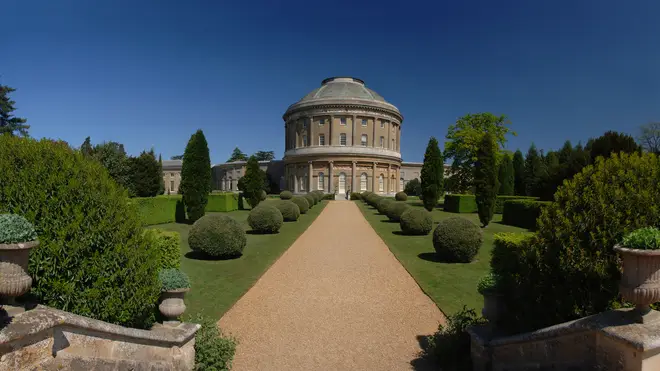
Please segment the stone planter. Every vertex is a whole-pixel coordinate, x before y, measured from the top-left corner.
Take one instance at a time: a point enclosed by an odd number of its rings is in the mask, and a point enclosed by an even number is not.
[[[184,295],[191,289],[187,288],[182,289],[178,289],[161,292],[161,302],[159,306],[160,313],[166,318],[165,324],[178,324],[177,318],[185,312],[186,307],[184,303]]]
[[[656,302],[660,301],[660,250],[648,250],[630,249],[617,245],[613,249],[620,253],[623,261],[623,273],[620,285],[620,293],[624,299],[635,304],[636,308],[632,313],[636,322],[641,323],[648,323],[660,319],[660,313],[652,310],[649,305]]]
[[[484,305],[482,311],[482,316],[486,319],[493,324],[497,323],[501,316],[502,310],[502,303],[501,296],[494,292],[486,292],[482,294],[484,298]]]
[[[27,273],[30,250],[40,245],[38,241],[31,241],[31,242],[8,244],[0,244],[0,294],[6,304],[13,305],[15,298],[28,292],[32,285],[32,279]]]

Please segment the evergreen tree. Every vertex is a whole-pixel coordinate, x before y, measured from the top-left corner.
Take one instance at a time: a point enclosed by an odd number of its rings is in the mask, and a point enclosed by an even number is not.
[[[522,152],[518,149],[514,154],[512,162],[513,162],[514,174],[514,194],[517,195],[521,195],[521,196],[526,194],[525,175],[525,161]]]
[[[261,201],[261,194],[264,189],[264,185],[266,181],[266,175],[264,171],[259,168],[258,160],[255,156],[251,156],[247,162],[245,174],[239,181],[239,188],[243,193],[248,202],[252,208],[256,207]]]
[[[248,156],[244,153],[237,147],[235,147],[230,158],[226,161],[229,162],[244,161],[248,161]]]
[[[13,113],[16,109],[14,106],[15,102],[9,96],[9,94],[17,90],[8,86],[0,85],[0,135],[5,134],[14,135],[16,131],[21,136],[27,137],[30,126],[26,125],[27,119],[14,116]]]
[[[171,156],[170,159],[173,160],[181,160],[183,159],[183,155],[173,155],[175,156]]]
[[[159,190],[158,194],[162,195],[163,193],[164,195],[165,187],[163,175],[162,164],[162,157],[160,153],[159,155],[158,161],[159,171],[159,180],[160,178],[159,186]]]
[[[419,180],[420,179],[415,178],[407,182],[405,186],[404,191],[408,196],[420,196],[421,194],[421,184]]]
[[[91,139],[88,135],[83,143],[80,148],[80,152],[86,157],[92,157],[93,153],[93,148],[91,143]]]
[[[474,166],[474,173],[475,195],[478,211],[479,218],[483,227],[487,226],[493,217],[497,195],[497,191],[499,187],[497,176],[498,174],[496,155],[498,146],[493,135],[489,133],[485,134],[481,142],[477,152],[477,160]]]
[[[421,197],[425,208],[429,211],[433,210],[436,206],[439,198],[443,190],[443,186],[444,166],[442,153],[438,146],[438,142],[435,137],[431,137],[427,146],[421,171],[421,181],[422,195]]]
[[[131,184],[130,167],[129,159],[122,144],[115,142],[104,142],[104,143],[93,146],[92,154],[92,158],[100,162],[107,170],[110,176],[119,184],[128,190],[130,196],[135,196],[134,190]]]
[[[193,222],[204,216],[209,194],[211,190],[211,166],[208,145],[202,130],[199,130],[192,135],[186,147],[184,154],[181,173],[181,182],[180,187],[189,222]]]
[[[275,159],[274,151],[258,151],[253,155],[256,157],[257,161],[271,161]]]
[[[505,154],[502,159],[499,166],[498,176],[499,186],[498,195],[514,195],[515,176],[512,158],[511,158],[509,154]]]
[[[568,164],[573,153],[573,148],[571,143],[568,139],[564,144],[562,148],[559,152],[559,163],[563,165]]]
[[[148,152],[144,151],[137,157],[131,157],[129,161],[130,165],[130,182],[134,195],[138,197],[153,197],[157,195],[160,190],[162,176],[159,164],[155,157],[153,149]]]
[[[525,193],[528,196],[536,196],[544,171],[544,164],[535,145],[533,143],[529,149],[525,161],[524,173]]]
[[[587,146],[590,151],[592,162],[594,162],[597,157],[602,156],[607,159],[614,153],[618,153],[623,152],[628,153],[641,152],[641,148],[632,137],[626,134],[613,131],[608,131],[603,135],[591,141]]]

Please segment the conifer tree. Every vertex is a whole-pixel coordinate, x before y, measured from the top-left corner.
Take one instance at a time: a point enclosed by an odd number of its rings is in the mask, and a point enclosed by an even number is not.
[[[156,159],[153,149],[148,152],[144,151],[137,157],[132,157],[129,159],[130,175],[130,186],[135,196],[140,197],[153,197],[157,195],[160,190],[160,188],[162,177],[158,161]]]
[[[505,154],[502,158],[499,168],[498,174],[499,188],[498,195],[514,195],[514,186],[515,180],[513,163],[512,159],[509,154]]]
[[[492,134],[486,133],[483,138],[477,151],[477,160],[474,166],[474,174],[475,194],[479,218],[483,227],[487,226],[492,218],[494,213],[497,193],[499,186],[497,177],[498,173],[496,158],[497,144]]]
[[[208,145],[202,130],[199,130],[192,135],[186,147],[184,154],[181,173],[181,183],[180,188],[183,195],[183,202],[186,209],[189,222],[193,222],[204,216],[209,194],[211,190],[211,166]]]
[[[443,191],[443,187],[444,165],[442,153],[439,148],[437,139],[435,137],[431,137],[427,146],[421,171],[421,187],[422,193],[421,197],[425,208],[429,211],[433,210],[436,206],[439,198]]]
[[[163,155],[159,154],[158,162],[159,170],[159,180],[160,178],[159,187],[159,193],[157,193],[161,195],[164,194],[165,189],[164,178],[163,180],[162,160],[162,156]]]
[[[247,160],[245,175],[239,180],[239,188],[243,193],[248,202],[252,208],[256,207],[261,201],[261,194],[264,189],[264,185],[266,180],[266,175],[264,171],[260,169],[257,158],[253,155]]]
[[[522,152],[518,149],[514,154],[512,162],[513,162],[514,174],[514,194],[523,196],[526,194],[525,177],[524,173],[525,169],[525,161]]]
[[[16,117],[13,113],[16,109],[14,106],[15,102],[9,96],[9,94],[17,90],[8,86],[0,85],[0,135],[4,134],[15,135],[15,132],[22,136],[27,137],[30,126],[26,124],[27,120],[24,118]]]
[[[526,196],[533,196],[537,195],[538,188],[542,179],[545,168],[544,163],[535,145],[533,143],[529,149],[525,161],[524,173],[525,191]]]

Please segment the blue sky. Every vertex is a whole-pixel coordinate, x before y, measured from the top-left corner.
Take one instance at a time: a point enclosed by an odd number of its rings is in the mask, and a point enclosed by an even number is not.
[[[509,140],[508,149],[527,149],[533,141],[539,148],[559,148],[566,139],[577,142],[613,129],[635,135],[640,124],[660,119],[660,32],[657,25],[658,1],[565,0],[549,1],[385,1],[368,3],[349,1],[318,2],[302,1],[172,1],[168,0],[116,1],[32,1],[4,0],[2,6],[4,35],[1,42],[0,83],[19,89],[14,93],[19,115],[28,118],[32,137],[60,138],[78,147],[87,135],[95,143],[112,140],[123,143],[131,155],[152,147],[165,158],[182,153],[189,136],[200,127],[206,134],[213,162],[224,162],[236,145],[249,154],[259,150],[274,150],[281,159],[284,139],[282,115],[286,108],[331,76],[356,76],[395,105],[403,112],[402,153],[405,161],[421,161],[429,136],[434,135],[443,143],[448,126],[465,113],[488,112],[508,115],[518,136]]]

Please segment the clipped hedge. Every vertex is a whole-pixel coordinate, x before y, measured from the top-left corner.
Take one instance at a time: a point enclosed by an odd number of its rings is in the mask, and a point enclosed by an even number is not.
[[[477,212],[477,207],[476,200],[474,195],[454,194],[449,194],[444,196],[444,211],[448,212],[457,213],[473,213]]]
[[[208,203],[206,207],[206,212],[228,212],[238,210],[238,194],[230,192],[228,193],[212,194],[208,196]]]
[[[536,230],[536,221],[541,214],[542,208],[552,203],[548,201],[516,200],[507,200],[504,204],[502,223],[508,225],[515,226],[532,230]]]
[[[305,197],[298,196],[294,196],[291,200],[293,202],[298,206],[301,214],[306,214],[310,207],[309,200]]]
[[[398,201],[407,201],[408,196],[407,195],[405,192],[401,191],[395,194],[395,200]]]
[[[181,260],[180,241],[180,233],[173,231],[167,231],[152,228],[144,230],[145,235],[151,242],[158,252],[158,270],[174,268],[179,269]]]
[[[301,197],[305,199],[308,203],[308,208],[312,208],[317,202],[315,195],[309,194],[309,193],[299,197]]]
[[[229,216],[216,214],[214,215],[206,215],[195,221],[190,230],[188,238],[189,245],[192,250],[202,252],[212,257],[225,258],[240,256],[247,243],[247,239],[246,234],[242,226],[235,220]]]
[[[388,218],[392,221],[399,222],[402,214],[410,207],[406,202],[400,201],[395,201],[387,206],[385,212]]]
[[[247,221],[253,231],[260,233],[277,233],[280,229],[283,223],[283,217],[280,211],[275,206],[264,203],[259,205],[250,211]]]
[[[386,215],[386,212],[389,205],[395,202],[394,200],[390,199],[383,198],[377,203],[376,207],[380,214]]]
[[[513,200],[527,200],[536,201],[540,199],[538,197],[524,196],[510,196],[498,195],[496,200],[495,209],[495,213],[498,214],[503,214],[504,204],[506,201]]]
[[[280,199],[283,200],[290,200],[293,196],[292,192],[288,191],[282,191],[280,194]]]
[[[322,200],[334,200],[335,198],[334,194],[324,194],[322,198]]]
[[[275,206],[281,213],[283,217],[284,222],[293,222],[297,221],[300,216],[300,210],[298,206],[290,200],[282,200],[273,202],[273,206]]]
[[[433,233],[433,245],[438,256],[443,260],[449,262],[470,263],[477,254],[483,241],[483,233],[480,227],[469,220],[461,217],[455,216],[440,221]]]
[[[160,224],[171,223],[176,221],[176,203],[181,200],[181,196],[173,196],[162,196],[139,198],[134,198],[130,199],[130,203],[134,203],[138,210],[142,225],[146,226]]]
[[[373,193],[370,191],[364,191],[362,192],[361,193],[361,198],[366,204],[367,200],[367,197],[371,194]]]
[[[428,235],[433,227],[433,219],[431,213],[422,208],[415,208],[409,207],[400,215],[400,226],[403,233],[407,235]]]
[[[350,195],[350,200],[360,200],[361,198],[361,193],[355,192],[351,192]]]
[[[381,196],[378,195],[374,193],[371,194],[367,196],[367,203],[371,206],[375,208],[377,204],[381,199]]]

